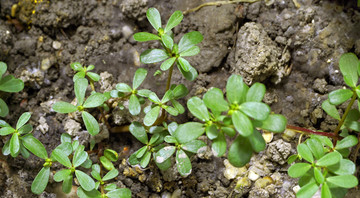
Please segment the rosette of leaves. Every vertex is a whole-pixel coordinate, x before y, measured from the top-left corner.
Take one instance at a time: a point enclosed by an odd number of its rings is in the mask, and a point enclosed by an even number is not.
[[[22,80],[18,79],[17,79],[12,75],[8,75],[4,76],[7,70],[7,67],[6,63],[0,61],[0,91],[12,93],[21,91],[24,87],[24,84]],[[7,116],[9,112],[8,106],[7,105],[4,100],[0,98],[0,116],[3,117]]]
[[[359,140],[354,136],[348,136],[337,142],[335,147],[330,139],[324,136],[320,136],[312,135],[309,139],[297,146],[297,150],[298,154],[291,156],[288,160],[289,165],[298,159],[305,160],[305,162],[295,163],[287,170],[290,177],[296,178],[300,177],[299,182],[301,189],[297,192],[296,197],[303,198],[311,197],[321,188],[321,198],[344,197],[348,189],[358,185],[358,180],[354,175],[356,167],[354,163],[346,158],[349,156],[349,148],[357,144]]]
[[[84,78],[80,78],[75,81],[74,87],[75,95],[77,100],[77,104],[76,106],[71,104],[70,103],[61,101],[56,103],[52,106],[53,110],[59,113],[64,113],[81,112],[82,118],[86,128],[90,134],[94,136],[95,135],[99,133],[100,129],[99,130],[99,125],[96,119],[89,113],[85,111],[85,110],[89,108],[93,108],[97,107],[101,105],[106,101],[107,97],[100,93],[94,93],[89,96],[85,101],[85,98],[86,90],[88,86],[88,80]]]
[[[93,65],[89,65],[88,67],[84,66],[82,66],[79,62],[75,62],[70,64],[71,68],[76,72],[78,72],[74,75],[73,79],[74,83],[77,79],[87,77],[91,80],[96,82],[100,80],[100,76],[97,74],[93,72],[89,72],[95,68],[95,66]]]
[[[255,83],[249,88],[243,81],[242,77],[238,75],[233,75],[228,78],[226,89],[226,101],[222,91],[217,88],[212,88],[204,95],[202,100],[198,97],[193,97],[187,101],[187,107],[193,115],[202,122],[193,122],[185,123],[184,126],[179,128],[182,140],[194,136],[198,137],[205,133],[212,142],[212,149],[214,154],[219,157],[225,154],[227,146],[225,135],[231,137],[235,137],[238,131],[238,135],[230,147],[228,155],[229,162],[236,167],[241,167],[250,161],[253,152],[258,152],[265,149],[265,142],[258,128],[278,133],[284,131],[286,126],[286,117],[276,114],[270,114],[270,107],[266,104],[261,102],[264,96],[266,90],[264,85],[260,83]]]
[[[115,98],[118,97],[129,97],[129,112],[133,115],[138,115],[141,111],[141,105],[140,100],[142,99],[138,97],[143,97],[147,98],[151,92],[151,91],[146,89],[142,89],[138,90],[139,86],[142,84],[145,79],[147,75],[147,70],[140,68],[141,69],[137,69],[133,78],[132,87],[124,83],[120,83],[116,85],[116,90],[111,91],[111,96]]]
[[[195,68],[193,68],[190,64],[184,57],[193,56],[200,52],[199,46],[195,46],[200,43],[204,39],[201,33],[197,31],[193,31],[185,34],[180,40],[178,44],[174,43],[174,36],[171,30],[181,22],[183,18],[183,15],[181,11],[176,11],[171,15],[164,29],[162,26],[161,19],[159,11],[155,8],[149,8],[147,12],[147,19],[157,32],[157,35],[146,32],[141,32],[134,34],[134,40],[141,42],[157,40],[161,43],[164,49],[150,49],[146,50],[140,55],[140,59],[142,63],[146,64],[155,63],[159,62],[164,61],[159,68],[164,71],[165,71],[171,68],[176,64],[178,68],[183,75],[186,79],[191,81],[195,79],[198,74]]]

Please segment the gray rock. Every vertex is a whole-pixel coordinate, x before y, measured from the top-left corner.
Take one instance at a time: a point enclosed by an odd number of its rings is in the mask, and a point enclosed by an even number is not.
[[[268,148],[266,151],[266,155],[274,162],[276,162],[282,165],[283,164],[285,164],[290,153],[291,149],[291,144],[283,141],[284,140],[280,139],[278,140],[273,142],[269,144]]]
[[[121,3],[121,10],[124,14],[125,15],[130,18],[133,19],[140,21],[142,21],[146,16],[147,6],[148,0],[126,0]]]

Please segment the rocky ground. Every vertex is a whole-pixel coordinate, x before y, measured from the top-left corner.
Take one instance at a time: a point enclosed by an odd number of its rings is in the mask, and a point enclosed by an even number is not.
[[[177,41],[186,31],[199,30],[205,37],[200,45],[201,53],[190,59],[191,64],[201,73],[194,82],[186,82],[178,71],[174,73],[173,82],[183,83],[191,90],[188,97],[196,95],[200,96],[211,87],[225,88],[227,77],[234,73],[242,75],[247,83],[262,82],[268,87],[265,102],[271,105],[272,110],[287,116],[289,124],[318,130],[332,131],[337,123],[321,110],[321,102],[326,99],[329,92],[344,86],[343,80],[338,67],[338,59],[344,52],[353,52],[360,56],[360,9],[356,7],[356,1],[310,0],[268,0],[251,3],[241,3],[206,7],[186,15],[181,25],[174,29]],[[143,86],[162,94],[165,87],[166,74],[152,76],[158,68],[158,64],[144,65],[139,62],[139,53],[150,47],[156,47],[155,43],[136,43],[131,36],[138,31],[153,31],[146,19],[146,9],[155,6],[160,12],[164,21],[176,10],[184,11],[209,1],[175,0],[88,0],[84,1],[62,0],[53,1],[45,0],[0,0],[0,60],[7,63],[10,71],[25,82],[25,87],[22,92],[9,95],[7,101],[12,113],[4,119],[13,125],[19,115],[27,110],[33,113],[30,121],[35,127],[34,136],[41,140],[49,152],[58,145],[61,133],[68,132],[83,143],[88,144],[90,138],[81,123],[74,117],[55,113],[50,107],[57,100],[70,101],[74,98],[72,77],[74,73],[69,66],[71,62],[78,61],[85,65],[94,64],[96,72],[102,75],[101,81],[97,87],[98,91],[107,91],[112,89],[116,83],[123,82],[129,83],[136,69],[142,67],[148,69],[150,74]],[[144,170],[128,166],[125,159],[141,145],[129,133],[113,134],[105,134],[104,139],[97,140],[119,152],[121,157],[117,165],[121,173],[117,179],[118,186],[130,188],[134,197],[292,197],[297,187],[297,181],[286,175],[287,166],[286,160],[288,156],[295,153],[297,135],[288,131],[269,140],[266,150],[254,156],[248,166],[241,168],[233,168],[225,158],[215,158],[209,149],[204,156],[196,156],[192,159],[193,169],[192,174],[186,178],[181,178],[174,169],[161,173],[154,165]],[[0,197],[36,197],[30,190],[31,183],[42,165],[42,161],[33,156],[26,160],[0,156]],[[126,124],[133,118],[119,110],[115,110],[109,119],[114,126]],[[64,197],[59,184],[51,180],[46,190],[40,197]],[[188,115],[183,115],[179,121],[193,119]],[[355,197],[355,192],[348,197]],[[1,148],[5,139],[1,140]]]

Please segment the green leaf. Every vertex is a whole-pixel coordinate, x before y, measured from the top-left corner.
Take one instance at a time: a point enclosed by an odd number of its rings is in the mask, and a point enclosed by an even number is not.
[[[173,99],[172,91],[171,90],[167,90],[169,91],[166,91],[162,99],[161,100],[162,105],[163,104],[167,103],[170,99]]]
[[[312,139],[308,139],[306,142],[307,145],[313,154],[316,159],[319,159],[325,154],[324,149],[320,141],[319,143],[319,140],[315,139],[310,138]]]
[[[5,72],[6,72],[7,68],[7,64],[3,62],[0,61],[0,80]]]
[[[246,115],[239,111],[234,111],[234,113],[232,115],[232,121],[235,127],[235,128],[239,133],[241,135],[245,137],[250,136],[252,133],[254,128],[251,121]]]
[[[343,103],[352,97],[353,93],[354,92],[348,89],[339,89],[334,91],[333,91],[329,93],[329,102],[334,105],[338,105]]]
[[[173,135],[180,144],[183,144],[191,141],[192,140],[196,139],[202,135],[205,131],[205,129],[203,126],[203,124],[195,122],[187,122],[187,123],[179,125]]]
[[[173,146],[167,146],[161,149],[155,154],[155,158],[154,158],[156,163],[158,164],[162,164],[163,163],[172,156],[175,152],[176,148]]]
[[[245,138],[241,136],[238,136],[234,141],[230,147],[228,153],[228,157],[229,161],[233,166],[238,167],[242,167],[246,165],[249,162],[253,152],[252,153],[252,148],[250,142]]]
[[[289,167],[288,171],[288,175],[293,178],[301,177],[301,176],[305,175],[307,171],[309,171],[312,166],[310,165],[312,164],[304,163],[297,163]]]
[[[314,167],[314,175],[317,182],[318,183],[322,184],[322,182],[323,184],[325,180],[324,176],[321,171],[319,167]]]
[[[75,71],[82,71],[83,70],[83,66],[78,62],[74,62],[70,64],[70,67]]]
[[[203,141],[199,140],[192,140],[192,141],[182,144],[181,147],[182,149],[192,153],[198,153],[205,152],[206,150],[206,145]]]
[[[154,124],[157,119],[160,112],[160,106],[156,106],[153,108],[146,114],[144,118],[144,122],[145,126],[150,126]]]
[[[152,91],[145,89],[140,89],[142,90],[137,90],[137,95],[141,96],[142,97],[148,97],[151,92],[152,94]]]
[[[61,151],[65,156],[69,156],[73,151],[73,148],[71,143],[67,142],[63,143],[60,144],[60,145],[56,147],[57,150],[61,150]]]
[[[115,151],[111,149],[105,149],[104,154],[105,158],[106,157],[110,160],[114,162],[118,160],[119,158],[118,153]]]
[[[234,137],[236,134],[236,132],[233,128],[229,127],[222,127],[221,129],[224,133],[230,137]]]
[[[70,174],[64,179],[62,186],[62,191],[65,193],[70,193],[72,188],[73,180],[73,176],[74,175]]]
[[[238,75],[233,75],[231,76],[230,76],[227,82],[226,89],[226,96],[230,103],[235,104],[240,104],[246,101],[246,95],[249,88],[248,87],[243,81],[242,77]]]
[[[22,158],[26,159],[30,157],[30,152],[27,150],[26,149],[21,143],[20,145],[20,154],[24,157]]]
[[[185,112],[185,109],[184,108],[178,101],[174,100],[170,100],[172,104],[178,113],[181,114]]]
[[[147,11],[146,16],[147,14],[147,18],[152,26],[153,26],[156,31],[158,31],[161,26],[161,17],[159,11],[155,8],[149,8]]]
[[[101,170],[100,165],[96,164],[92,165],[92,170],[91,174],[93,177],[94,178],[97,180],[101,180],[100,172]]]
[[[357,72],[359,64],[359,61],[355,54],[351,53],[345,53],[340,57],[339,64],[340,70],[344,77],[344,80],[347,85],[353,88],[357,86],[356,85],[358,81],[358,74]]]
[[[132,87],[134,90],[138,88],[143,82],[145,79],[147,75],[147,70],[142,68],[140,68],[136,70],[133,80]]]
[[[84,168],[88,169],[92,166],[92,162],[90,158],[88,156],[87,158],[80,166]]]
[[[82,111],[82,118],[84,122],[85,126],[89,133],[93,136],[98,134],[100,130],[97,120],[89,113],[85,111]]]
[[[64,181],[70,174],[71,176],[71,170],[69,169],[63,169],[61,170],[56,172],[53,178],[54,178],[55,181],[58,182]]]
[[[209,139],[212,140],[216,138],[217,138],[217,137],[219,133],[217,129],[216,125],[212,125],[214,124],[207,126],[206,129],[206,134]]]
[[[283,132],[286,128],[287,123],[287,119],[282,115],[278,114],[270,114],[265,120],[261,121],[254,120],[253,122],[255,127],[259,127],[259,128],[267,130],[272,132],[279,133]]]
[[[323,144],[331,148],[333,148],[333,146],[332,142],[328,137],[319,135],[311,135],[311,138],[314,138],[318,140]]]
[[[31,113],[30,112],[26,112],[22,114],[18,120],[18,121],[16,125],[16,129],[19,129],[20,128],[27,123],[31,116]]]
[[[0,134],[1,136],[5,136],[10,134],[16,131],[15,130],[15,129],[11,127],[4,127],[0,129]]]
[[[19,136],[17,133],[14,133],[11,138],[10,141],[10,150],[11,156],[15,158],[19,153],[20,149],[20,145]]]
[[[121,92],[127,93],[128,92],[132,92],[132,90],[130,86],[124,83],[118,83],[120,84],[116,84],[116,90],[120,91]]]
[[[149,95],[149,100],[156,104],[157,104],[161,102],[157,95],[155,94],[157,93],[151,92]]]
[[[317,166],[326,167],[333,165],[339,162],[342,158],[341,154],[335,151],[330,153],[329,153],[320,158],[316,163]]]
[[[329,187],[327,183],[325,181],[322,185],[321,192],[321,197],[326,198],[332,198],[332,195]]]
[[[258,130],[254,129],[253,133],[249,136],[247,138],[250,143],[252,147],[253,151],[258,152],[263,151],[265,149],[266,145],[266,143],[262,135]]]
[[[217,138],[214,139],[212,143],[212,151],[215,156],[220,157],[224,155],[225,154],[227,145],[225,137],[223,133],[219,133],[217,137]]]
[[[10,154],[10,141],[8,140],[3,147],[2,150],[3,155],[7,156],[8,155]]]
[[[186,33],[180,40],[178,45],[179,49],[179,53],[180,53],[187,50],[195,45],[199,43],[203,40],[203,36],[200,32],[196,31],[191,31],[193,32]]]
[[[299,155],[307,161],[313,163],[314,161],[314,159],[310,149],[309,148],[305,143],[304,143],[297,145],[297,151]]]
[[[186,177],[191,174],[192,169],[191,162],[189,158],[186,153],[182,150],[181,149],[176,152],[176,163],[177,169],[180,175],[184,177]]]
[[[48,183],[49,179],[50,171],[50,167],[43,167],[39,172],[33,181],[31,186],[31,190],[34,194],[38,194],[38,195],[42,193],[45,189]]]
[[[156,40],[160,40],[162,39],[158,36],[147,32],[138,32],[140,33],[135,33],[133,36],[134,40],[139,42],[143,42]]]
[[[107,197],[112,198],[131,198],[132,194],[131,196],[131,191],[129,189],[125,188],[123,188],[119,189],[113,190],[107,193],[106,192]]]
[[[189,72],[192,67],[189,62],[185,59],[181,57],[179,57],[178,60],[178,62],[183,70],[186,72]]]
[[[8,92],[13,93],[13,92],[17,92],[21,91],[24,87],[24,84],[22,80],[18,79],[17,79],[11,75],[8,75],[4,77],[0,80],[0,91]]]
[[[86,75],[92,80],[96,82],[100,80],[100,75],[97,74],[93,72],[87,72]]]
[[[147,150],[147,146],[146,145],[142,147],[137,151],[136,157],[138,158],[142,158]]]
[[[358,181],[356,177],[352,175],[341,175],[339,176],[335,176],[326,178],[326,182],[328,182],[330,184],[344,188],[352,188],[358,185]]]
[[[104,189],[107,191],[111,191],[117,189],[117,187],[115,183],[110,183],[112,184],[107,184]]]
[[[256,82],[256,83],[253,84],[249,89],[246,96],[246,101],[249,102],[261,102],[264,97],[266,90],[266,88],[264,84]]]
[[[142,168],[146,168],[150,161],[151,157],[151,152],[149,151],[147,151],[144,155],[140,161],[140,165]]]
[[[227,102],[226,102],[224,98],[223,93],[220,89],[216,88],[212,87],[214,88],[211,88],[204,94],[203,99],[204,102],[207,107],[213,111],[211,112],[220,112],[227,111],[229,110],[229,106]]]
[[[341,140],[337,142],[335,149],[338,150],[346,148],[349,148],[356,145],[358,143],[358,139],[354,136],[352,135],[350,135]]]
[[[129,110],[130,114],[134,115],[138,115],[141,111],[141,106],[139,101],[136,95],[135,94],[131,94],[129,101]]]
[[[42,159],[47,159],[48,157],[47,151],[46,150],[43,144],[31,134],[29,134],[22,137],[21,136],[22,143],[26,148],[27,149],[31,152],[38,157]]]
[[[292,155],[287,159],[287,163],[290,164],[291,164],[296,160],[297,160],[299,156],[295,154],[293,155]]]
[[[268,117],[271,110],[269,106],[267,104],[259,102],[244,102],[246,103],[242,103],[239,108],[240,108],[241,111],[250,117],[251,117],[257,120],[264,120]]]
[[[101,194],[98,190],[94,189],[90,191],[86,191],[81,187],[80,186],[77,190],[77,193],[78,197],[83,198],[101,198]]]
[[[296,193],[296,197],[299,198],[309,198],[313,196],[318,190],[319,186],[315,183],[317,182],[313,182],[309,183],[304,186]]]
[[[172,50],[174,43],[173,39],[167,34],[163,34],[161,37],[162,40],[166,48],[170,49],[171,50]]]
[[[333,105],[328,101],[330,100],[326,100],[322,103],[322,107],[325,112],[332,117],[338,120],[340,120],[340,116],[337,109],[336,109],[335,105]]]
[[[183,69],[178,62],[177,60],[178,65],[177,63],[177,66],[178,68],[182,74],[187,80],[191,81],[195,80],[198,75],[197,70],[192,67],[190,67],[189,72],[184,71]]]
[[[170,144],[174,144],[178,143],[175,137],[169,135],[164,138],[165,142],[166,142]]]
[[[147,144],[148,142],[148,137],[144,127],[138,122],[132,122],[132,123],[129,128],[130,131],[133,136],[138,140],[144,144]]]
[[[72,165],[67,155],[66,156],[66,152],[65,154],[62,149],[59,149],[57,148],[53,150],[52,154],[52,158],[53,158],[60,163],[65,166],[69,168],[73,167],[72,166]]]
[[[31,124],[27,124],[23,126],[18,129],[19,134],[23,135],[28,133],[32,131],[33,129],[32,125]]]
[[[170,30],[176,26],[182,21],[183,17],[183,16],[182,12],[178,10],[179,11],[175,11],[171,16],[168,21],[166,26],[164,30],[165,33],[169,32]]]
[[[200,48],[197,46],[192,46],[192,47],[180,53],[180,57],[184,57],[197,55],[200,51]]]
[[[86,100],[83,105],[84,108],[92,108],[97,107],[103,104],[106,100],[105,96],[103,94],[99,93],[95,93],[91,95],[86,99]]]
[[[87,79],[83,78],[80,78],[75,81],[74,89],[76,98],[77,98],[78,104],[78,105],[82,105],[84,101],[86,90],[88,86],[88,82]]]
[[[350,160],[346,159],[341,159],[340,162],[333,165],[327,167],[328,170],[333,173],[339,175],[351,175],[355,173],[356,167],[354,163]]]
[[[84,190],[89,191],[90,191],[95,188],[95,183],[91,177],[85,173],[79,170],[75,170],[75,174],[77,179],[78,179],[79,183]]]
[[[145,64],[156,63],[164,60],[168,58],[169,58],[169,56],[166,52],[166,51],[159,49],[147,49],[149,50],[145,50],[142,54],[141,52],[140,59],[140,61]]]
[[[178,85],[173,89],[172,90],[172,94],[174,98],[174,99],[178,99],[186,96],[189,92],[185,85],[184,84],[180,84]]]
[[[177,111],[178,110],[170,106],[167,106],[163,108],[167,111],[165,112],[167,112],[171,115],[174,116],[176,116],[180,113]]]
[[[77,109],[77,107],[69,103],[61,101],[57,102],[52,106],[52,108],[55,112],[62,113],[71,113],[76,111]]]
[[[107,173],[103,178],[103,181],[105,181],[115,178],[119,173],[120,172],[116,169],[113,169]]]
[[[75,151],[75,153],[73,157],[73,166],[76,167],[80,166],[83,162],[85,162],[88,156],[87,151],[86,153],[83,149],[84,146],[82,144],[82,149],[81,147],[77,147],[79,148]]]
[[[113,164],[109,159],[104,156],[101,156],[100,159],[101,164],[102,164],[105,169],[110,170],[115,169],[114,165]]]
[[[176,61],[176,57],[171,57],[173,58],[170,58],[163,62],[160,67],[161,70],[164,71],[168,70],[174,63]]]
[[[74,82],[79,79],[84,79],[86,74],[85,71],[79,71],[81,72],[77,72],[73,77],[73,82]]]
[[[4,100],[0,98],[0,116],[3,117],[7,116],[9,112],[8,106],[7,105]]]
[[[199,97],[191,97],[187,102],[187,106],[190,111],[193,115],[199,119],[204,122],[209,120],[209,113],[205,104]]]

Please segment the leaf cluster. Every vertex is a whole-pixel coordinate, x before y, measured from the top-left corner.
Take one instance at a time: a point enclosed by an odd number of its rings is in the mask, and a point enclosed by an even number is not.
[[[79,62],[75,62],[70,64],[71,68],[76,72],[78,72],[74,75],[73,79],[74,83],[77,79],[82,78],[86,78],[86,76],[89,80],[94,81],[96,82],[100,80],[100,76],[96,73],[92,72],[89,72],[95,68],[95,66],[93,65],[89,65],[88,67],[84,66],[82,66]]]

